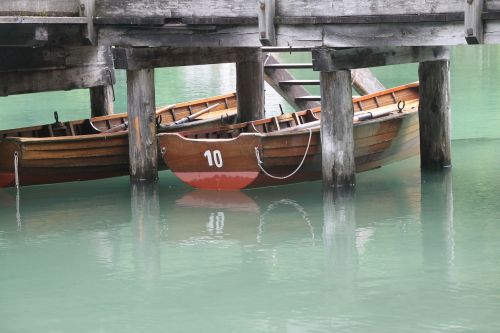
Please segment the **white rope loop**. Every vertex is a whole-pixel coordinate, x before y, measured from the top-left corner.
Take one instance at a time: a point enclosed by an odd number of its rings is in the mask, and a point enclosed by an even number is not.
[[[293,172],[286,176],[278,176],[272,175],[265,170],[262,165],[263,161],[261,160],[260,155],[259,148],[255,146],[255,151],[257,160],[257,164],[260,169],[263,173],[269,177],[274,179],[281,180],[287,179],[291,177],[298,172],[304,163],[307,156],[312,138],[312,129],[308,128],[309,133],[309,137],[307,146],[303,157],[302,160],[298,166]]]

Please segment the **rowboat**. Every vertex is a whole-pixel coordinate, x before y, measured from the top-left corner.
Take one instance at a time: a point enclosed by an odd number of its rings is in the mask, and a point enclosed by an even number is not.
[[[303,181],[322,179],[321,148],[319,122],[321,109],[316,108],[249,122],[208,129],[158,134],[158,141],[163,159],[173,173],[184,182],[195,188],[217,190],[234,190],[246,188],[280,185]],[[419,137],[418,106],[419,102],[418,83],[413,83],[353,99],[354,109],[355,171],[360,172],[377,168],[392,162],[410,157],[419,153]]]
[[[20,185],[30,185],[105,178],[129,174],[129,148],[127,127],[128,121],[127,114],[120,114],[73,121],[61,122],[55,113],[55,123],[0,131],[0,188],[14,186],[17,167]],[[159,131],[171,131],[190,128],[210,128],[221,122],[221,117],[233,117],[236,113],[237,99],[235,93],[222,95],[168,106],[156,110]],[[197,116],[196,121],[186,122],[187,118]],[[165,165],[161,162],[158,169],[166,169]]]

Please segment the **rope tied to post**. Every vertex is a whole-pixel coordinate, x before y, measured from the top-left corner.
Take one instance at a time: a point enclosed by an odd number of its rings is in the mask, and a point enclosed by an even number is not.
[[[312,138],[312,129],[308,128],[309,133],[309,137],[307,146],[305,152],[301,161],[297,168],[291,173],[289,175],[285,176],[276,176],[269,173],[263,168],[263,161],[261,160],[259,148],[255,146],[255,152],[257,160],[257,164],[260,170],[266,175],[271,178],[281,180],[287,179],[291,177],[298,172],[303,165],[307,156]]]

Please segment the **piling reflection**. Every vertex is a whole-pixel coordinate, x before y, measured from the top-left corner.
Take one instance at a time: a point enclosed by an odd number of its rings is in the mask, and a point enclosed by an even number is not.
[[[440,172],[422,172],[421,193],[421,217],[423,244],[422,249],[425,269],[439,271],[444,270],[447,275],[447,279],[452,279],[452,270],[455,258],[454,225],[454,208],[452,178],[452,173],[451,169],[445,169]]]
[[[356,245],[356,220],[355,197],[354,193],[350,192],[344,192],[342,193],[326,187],[323,191],[323,240],[327,263],[326,272],[326,278],[330,285],[335,291],[336,297],[352,297],[353,284],[355,280],[358,261],[358,257]]]
[[[134,258],[135,272],[139,275],[142,280],[157,280],[160,275],[161,270],[160,239],[160,204],[158,183],[135,183],[131,185],[131,223],[134,229]]]

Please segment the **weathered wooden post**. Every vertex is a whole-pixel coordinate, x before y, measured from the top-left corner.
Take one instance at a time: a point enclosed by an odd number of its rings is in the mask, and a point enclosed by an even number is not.
[[[450,64],[449,60],[438,60],[421,62],[419,68],[420,92],[419,117],[420,125],[420,132],[421,168],[425,170],[437,170],[451,166],[451,137],[450,130],[451,126],[450,97]]]
[[[89,89],[90,93],[91,115],[92,117],[96,117],[101,116],[110,115],[114,113],[114,97],[113,88],[110,84],[106,86],[102,86],[94,87]]]
[[[248,53],[248,58],[243,61],[236,62],[236,87],[238,99],[238,113],[240,121],[249,121],[264,118],[264,81],[262,52],[261,52],[260,48],[256,48]]]
[[[353,129],[353,112],[352,96],[351,75],[349,70],[341,70],[330,72],[321,72],[320,76],[321,86],[321,107],[322,111],[321,120],[322,169],[324,185],[347,191],[354,188],[355,182],[354,146]]]
[[[158,162],[157,149],[155,105],[154,69],[127,70],[127,94],[129,130],[129,147],[130,169],[130,174],[132,182],[147,182],[156,181],[158,177],[157,162]]]

